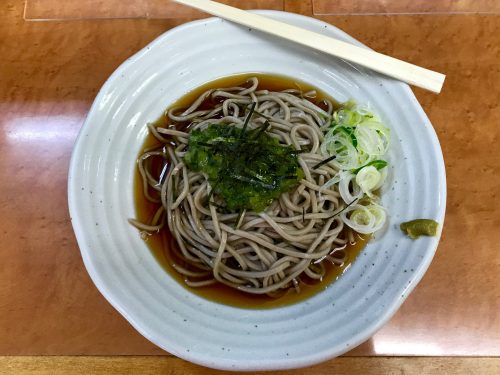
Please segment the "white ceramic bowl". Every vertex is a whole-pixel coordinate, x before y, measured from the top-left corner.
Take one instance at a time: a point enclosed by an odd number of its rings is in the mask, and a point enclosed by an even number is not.
[[[434,256],[439,237],[423,238],[413,241],[405,237],[398,228],[399,222],[421,217],[432,218],[443,224],[446,193],[444,164],[436,133],[408,86],[319,53],[215,18],[186,23],[165,33],[120,66],[102,87],[81,130],[73,152],[69,174],[69,206],[73,225],[85,265],[96,286],[110,303],[146,338],[174,355],[208,367],[237,370],[267,370],[293,368],[311,365],[344,353],[371,337],[395,312],[422,277]],[[262,72],[286,75],[314,85],[340,101],[353,98],[360,103],[369,103],[392,128],[392,144],[389,157],[391,170],[388,186],[383,193],[383,202],[389,212],[389,223],[385,231],[372,240],[347,272],[326,290],[303,302],[286,307],[267,310],[246,310],[214,303],[192,294],[166,274],[133,228],[127,222],[127,218],[134,217],[133,178],[136,157],[147,132],[145,124],[158,118],[166,107],[189,90],[214,79],[240,72]],[[360,43],[334,27],[308,17],[282,12],[260,11],[264,15],[355,44]]]

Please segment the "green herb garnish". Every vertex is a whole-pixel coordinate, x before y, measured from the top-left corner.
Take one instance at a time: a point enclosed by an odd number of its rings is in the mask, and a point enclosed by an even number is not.
[[[342,132],[349,136],[351,138],[351,142],[354,147],[357,148],[358,142],[356,137],[354,133],[355,128],[353,127],[339,126],[335,129],[334,134],[338,132]]]
[[[352,171],[353,174],[357,174],[360,170],[368,166],[372,166],[379,170],[387,166],[387,162],[383,160],[374,160],[368,163],[363,166],[353,170]]]
[[[206,174],[215,194],[224,201],[225,207],[229,212],[235,212],[246,209],[258,212],[263,211],[270,203],[284,192],[289,191],[298,185],[304,174],[298,162],[297,150],[293,150],[291,146],[281,145],[278,140],[265,133],[266,125],[255,129],[238,128],[232,125],[216,124],[211,124],[204,130],[193,130],[189,139],[188,150],[184,157],[184,161],[189,169]]]

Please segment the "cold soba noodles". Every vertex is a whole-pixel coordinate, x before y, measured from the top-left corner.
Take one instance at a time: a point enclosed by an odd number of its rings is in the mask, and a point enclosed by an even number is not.
[[[138,217],[130,220],[171,274],[200,295],[221,302],[246,306],[290,303],[307,297],[324,288],[337,277],[356,256],[370,234],[381,228],[385,221],[385,212],[374,193],[384,183],[387,167],[383,157],[388,147],[389,131],[374,113],[353,103],[339,105],[312,87],[286,78],[255,74],[250,76],[236,76],[215,81],[187,95],[168,109],[163,117],[154,124],[148,124],[150,135],[139,158],[136,197]]]

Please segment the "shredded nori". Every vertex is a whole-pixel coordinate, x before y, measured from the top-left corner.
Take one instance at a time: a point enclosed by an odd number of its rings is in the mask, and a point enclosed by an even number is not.
[[[253,129],[239,128],[233,125],[219,124],[212,124],[203,130],[193,130],[190,135],[187,152],[184,157],[184,161],[189,169],[206,174],[211,185],[213,193],[224,201],[224,206],[228,212],[235,212],[246,209],[258,212],[262,211],[283,193],[295,188],[304,175],[298,161],[298,152],[291,147],[280,144],[278,140],[268,135],[265,131],[269,125],[265,124],[261,127]],[[252,110],[247,118],[251,116]]]

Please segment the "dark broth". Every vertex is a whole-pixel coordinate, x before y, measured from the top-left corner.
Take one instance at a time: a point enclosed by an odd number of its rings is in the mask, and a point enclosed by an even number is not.
[[[191,288],[184,283],[183,276],[176,272],[172,266],[173,263],[182,264],[182,260],[176,258],[176,251],[170,251],[178,246],[166,226],[162,232],[148,237],[145,241],[158,261],[166,271],[171,276],[187,289],[201,297],[220,303],[243,308],[270,308],[288,305],[304,300],[327,288],[346,270],[355,259],[368,241],[369,237],[356,236],[357,240],[355,244],[348,244],[344,250],[347,258],[343,266],[337,266],[327,261],[324,262],[326,270],[325,275],[321,281],[306,281],[300,285],[301,293],[290,290],[278,298],[265,295],[257,295],[244,293],[219,283],[199,288]],[[292,88],[298,88],[304,92],[316,89],[317,95],[311,101],[320,106],[323,99],[327,98],[338,106],[336,102],[319,90],[308,84],[287,77],[256,73],[250,73],[231,76],[212,81],[189,92],[170,106],[184,108],[188,106],[205,91],[211,88],[237,86],[243,85],[247,79],[254,76],[259,79],[259,89],[266,89],[272,91],[279,91]],[[159,205],[147,201],[143,194],[142,180],[136,168],[134,183],[134,194],[137,219],[143,222],[150,222]],[[140,151],[160,145],[158,141],[150,134],[146,139]],[[165,115],[155,122],[156,126],[166,127],[169,123]],[[208,100],[201,105],[207,107],[216,104]]]

